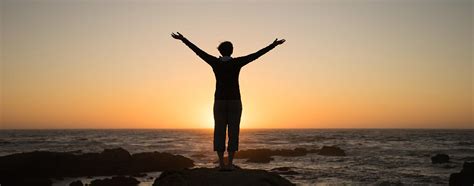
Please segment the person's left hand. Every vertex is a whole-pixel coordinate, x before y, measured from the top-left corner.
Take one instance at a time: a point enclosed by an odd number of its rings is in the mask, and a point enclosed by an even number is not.
[[[279,39],[281,40],[275,39],[275,41],[273,43],[275,46],[283,44],[286,40],[284,39]]]
[[[174,39],[183,40],[184,38],[184,36],[178,32],[176,33],[178,34],[172,33],[171,35]]]

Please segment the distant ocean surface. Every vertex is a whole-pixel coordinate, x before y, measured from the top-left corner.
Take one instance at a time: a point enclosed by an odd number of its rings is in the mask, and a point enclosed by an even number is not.
[[[278,167],[296,167],[292,169],[302,174],[284,176],[295,183],[305,185],[320,185],[343,184],[359,185],[374,184],[394,184],[447,185],[450,174],[461,170],[463,161],[474,161],[474,130],[463,130],[387,129],[242,129],[240,136],[240,149],[268,148],[273,149],[293,149],[299,147],[310,149],[320,148],[324,145],[335,145],[345,150],[347,156],[341,157],[322,156],[314,154],[298,157],[282,157],[274,156],[275,160],[267,164],[247,163],[243,160],[236,159],[236,164],[244,168],[270,169]],[[118,129],[116,130],[0,130],[0,156],[16,153],[39,150],[46,151],[66,151],[99,152],[106,148],[122,147],[132,153],[153,151],[168,152],[185,156],[194,160],[197,167],[215,167],[216,156],[212,149],[212,129],[173,130],[153,129]],[[438,153],[449,154],[452,163],[442,164],[432,164],[430,157]]]

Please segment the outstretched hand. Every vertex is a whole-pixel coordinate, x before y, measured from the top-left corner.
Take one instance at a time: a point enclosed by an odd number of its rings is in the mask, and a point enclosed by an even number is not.
[[[171,35],[173,38],[179,40],[183,40],[184,38],[184,36],[178,32],[176,33],[178,34],[172,33]]]
[[[276,40],[272,43],[276,46],[283,44],[286,40],[284,39],[279,39],[281,40],[275,39]]]

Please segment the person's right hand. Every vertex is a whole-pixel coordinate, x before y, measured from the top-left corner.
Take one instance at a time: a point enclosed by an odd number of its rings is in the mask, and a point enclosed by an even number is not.
[[[272,43],[276,46],[283,44],[286,40],[284,39],[279,39],[281,40],[275,39],[276,40]]]
[[[184,38],[184,36],[178,32],[176,33],[178,34],[172,33],[171,35],[173,38],[179,40],[183,40]]]

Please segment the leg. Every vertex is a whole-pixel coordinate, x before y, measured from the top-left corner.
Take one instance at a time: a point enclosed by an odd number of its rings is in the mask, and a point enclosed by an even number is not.
[[[217,153],[219,160],[219,169],[224,169],[225,165],[224,160],[224,151],[217,151]]]
[[[228,146],[227,151],[228,149],[229,158],[228,156],[229,162],[229,167],[233,169],[233,160],[235,152],[238,151],[239,140],[240,122],[242,111],[242,104],[240,100],[234,100],[236,101],[232,101],[229,105],[228,122],[228,138],[229,136]]]
[[[220,101],[216,100],[214,104],[213,112],[214,114],[214,123],[215,121],[214,130],[214,138],[213,143],[214,147],[214,151],[217,151],[217,153],[219,160],[219,165],[221,169],[224,168],[224,154],[225,148],[226,128],[226,123],[225,102]]]
[[[233,160],[235,153],[235,151],[228,151],[228,160],[230,168],[232,169],[233,164]]]

